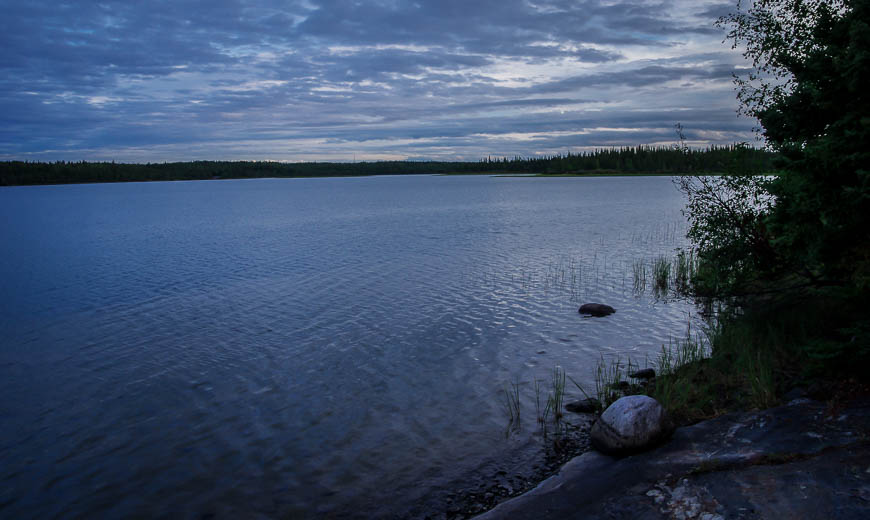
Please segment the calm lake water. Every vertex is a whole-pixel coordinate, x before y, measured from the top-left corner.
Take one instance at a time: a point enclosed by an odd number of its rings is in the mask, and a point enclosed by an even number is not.
[[[688,303],[634,294],[631,264],[684,246],[683,198],[667,177],[537,178],[403,176],[399,177],[246,180],[0,188],[0,516],[7,518],[92,517],[146,517],[215,518],[353,516],[407,517],[419,514],[419,504],[497,460],[518,460],[535,450],[533,378],[547,379],[555,365],[588,386],[600,356],[655,357],[662,344],[683,334],[694,307]],[[510,382],[523,382],[522,405],[531,425],[508,436],[501,391]],[[576,308],[588,300],[612,304],[619,312],[607,318],[582,318]]]

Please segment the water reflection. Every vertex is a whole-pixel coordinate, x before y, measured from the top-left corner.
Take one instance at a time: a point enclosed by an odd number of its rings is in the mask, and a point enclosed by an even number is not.
[[[466,475],[484,472],[497,461],[524,464],[540,450],[537,427],[527,427],[505,439],[502,385],[549,378],[555,365],[586,386],[601,355],[644,357],[683,331],[692,310],[687,302],[656,299],[633,291],[632,263],[684,247],[680,196],[667,178],[601,178],[378,177],[357,179],[262,180],[0,188],[1,241],[15,249],[1,261],[0,398],[3,434],[0,443],[0,514],[12,517],[64,515],[103,516],[337,516],[404,515]],[[603,301],[618,309],[606,319],[584,320],[576,312],[583,301]],[[534,392],[519,393],[522,412],[534,409]]]

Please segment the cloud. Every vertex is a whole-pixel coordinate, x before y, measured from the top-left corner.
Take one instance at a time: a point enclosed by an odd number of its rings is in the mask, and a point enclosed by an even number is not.
[[[475,159],[486,155],[552,153],[585,147],[656,142],[668,135],[675,120],[698,130],[698,144],[751,139],[751,121],[737,120],[730,76],[743,65],[742,58],[721,45],[722,33],[712,25],[727,5],[717,1],[561,0],[400,1],[396,0],[179,0],[159,4],[108,0],[100,2],[35,0],[4,7],[0,38],[0,159],[74,159],[157,160],[274,158],[281,160],[416,157]]]

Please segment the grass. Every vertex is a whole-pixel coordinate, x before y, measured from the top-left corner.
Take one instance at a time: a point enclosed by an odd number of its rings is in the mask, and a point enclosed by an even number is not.
[[[663,345],[656,360],[644,362],[656,369],[657,377],[647,385],[629,383],[628,374],[643,367],[631,359],[600,359],[594,374],[595,392],[589,392],[557,366],[548,380],[534,380],[536,418],[541,425],[562,420],[566,383],[569,379],[587,398],[591,394],[599,399],[602,409],[624,395],[646,394],[660,401],[678,425],[686,425],[733,411],[769,408],[781,403],[781,396],[796,386],[812,390],[811,396],[818,399],[841,400],[870,387],[859,382],[868,380],[866,367],[870,365],[870,321],[867,316],[870,300],[864,290],[850,288],[829,288],[782,296],[760,296],[744,303],[740,311],[724,305],[717,307],[704,328],[688,328],[683,336]],[[660,262],[634,262],[635,287],[667,285],[669,294],[688,292],[699,264],[692,251],[678,252],[675,258],[660,258]],[[519,383],[505,389],[508,413],[512,422],[519,420]],[[554,268],[552,279],[562,283],[561,268]],[[566,281],[571,270],[567,268]]]
[[[620,382],[627,377],[619,358],[607,363],[602,355],[596,368],[595,379],[595,388],[596,396],[604,409],[611,404],[621,396],[621,392],[617,389]]]
[[[675,263],[675,268],[673,277],[674,287],[677,292],[681,294],[688,294],[691,290],[691,281],[695,276],[697,269],[697,260],[694,255],[694,250],[686,251],[678,251]]]
[[[636,261],[632,264],[633,282],[634,293],[643,293],[646,289],[647,280],[646,275],[646,264],[642,261]]]
[[[516,425],[518,428],[521,423],[521,411],[519,387],[519,383],[513,382],[510,387],[506,386],[503,389],[504,404],[507,412],[510,417],[509,427]]]
[[[639,294],[645,292],[647,287],[651,288],[656,298],[665,298],[669,296],[687,296],[691,294],[692,282],[697,272],[697,261],[693,251],[687,251],[678,250],[675,257],[661,255],[648,262],[641,260],[634,261],[632,265],[633,287],[635,293]]]
[[[734,410],[747,408],[756,409],[766,408],[776,404],[777,389],[773,358],[760,349],[758,341],[748,339],[749,329],[738,332],[729,326],[717,325],[698,332],[688,328],[683,337],[663,345],[657,359],[652,363],[658,377],[647,384],[631,382],[627,375],[643,367],[629,359],[625,361],[618,358],[606,360],[602,357],[597,366],[595,376],[595,392],[604,409],[624,395],[644,394],[653,397],[663,405],[677,424],[689,424]]]
[[[565,400],[567,375],[564,369],[559,366],[554,366],[549,382],[549,387],[546,386],[547,380],[534,379],[532,383],[535,395],[535,414],[537,422],[545,429],[549,421],[559,424],[564,416],[564,404]],[[513,382],[502,388],[501,396],[508,420],[508,428],[519,428],[521,423],[521,397],[520,392],[521,382]],[[546,391],[546,401],[544,395]]]
[[[651,363],[647,359],[643,366],[630,359],[601,357],[593,374],[595,383],[594,394],[603,409],[624,395],[643,394],[656,398],[665,407],[676,424],[686,425],[733,411],[768,408],[779,403],[779,396],[795,385],[808,383],[804,378],[814,367],[811,354],[818,346],[816,331],[824,324],[849,323],[849,316],[835,316],[844,309],[826,309],[824,302],[816,302],[811,308],[807,302],[796,302],[788,309],[776,306],[739,315],[727,315],[699,330],[688,328],[683,336],[663,345],[657,358]],[[549,380],[534,380],[537,421],[544,427],[549,422],[559,423],[563,414],[566,385],[568,379],[588,398],[590,394],[560,367],[555,366]],[[511,424],[518,423],[520,416],[520,383],[514,383],[503,391]],[[647,384],[631,382],[628,374],[651,365],[658,376]],[[845,346],[865,344],[870,327],[853,327],[842,329],[850,334],[865,334]],[[861,317],[864,307],[855,305],[850,312]],[[822,361],[827,367],[831,361],[827,357]],[[870,349],[866,350],[864,359],[870,358]]]
[[[554,413],[554,419],[558,422],[563,416],[563,408],[565,392],[566,376],[565,370],[558,366],[553,368],[552,379],[552,391],[548,398],[548,408]]]
[[[670,286],[671,272],[671,259],[662,256],[655,259],[652,266],[653,288],[657,297],[667,294]]]
[[[764,409],[781,403],[780,396],[795,386],[817,387],[821,398],[838,386],[853,387],[860,386],[843,383],[849,377],[866,378],[862,371],[870,359],[867,337],[855,334],[856,328],[849,326],[866,318],[867,301],[841,295],[816,292],[799,298],[792,294],[789,298],[756,300],[747,305],[742,313],[723,314],[700,333],[687,332],[684,338],[663,348],[657,363],[658,378],[648,393],[661,402],[680,424],[688,424],[731,411],[751,409]],[[824,344],[825,355],[815,358],[820,342]]]

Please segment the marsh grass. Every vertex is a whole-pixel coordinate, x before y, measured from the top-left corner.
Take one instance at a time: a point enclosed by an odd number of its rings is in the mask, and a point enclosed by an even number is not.
[[[646,265],[643,260],[632,262],[633,288],[635,293],[642,293],[646,290],[647,278]]]
[[[552,390],[548,398],[548,404],[554,415],[554,420],[558,422],[563,418],[563,408],[565,392],[566,374],[563,368],[557,366],[553,368],[552,379]]]
[[[673,284],[676,291],[681,294],[689,294],[691,289],[691,283],[695,276],[697,271],[697,260],[694,254],[694,250],[684,251],[680,250],[677,254],[675,264],[675,268],[673,276]]]
[[[643,294],[649,286],[655,298],[660,299],[672,297],[692,296],[692,283],[699,267],[693,250],[685,251],[679,249],[674,257],[660,255],[650,261],[637,260],[632,263],[633,291],[637,294]]]
[[[605,409],[622,395],[618,388],[619,383],[627,376],[619,358],[607,362],[602,355],[597,365],[594,379],[596,396]]]
[[[546,416],[544,414],[545,410],[542,410],[541,405],[541,391],[542,393],[541,381],[538,379],[534,379],[533,383],[534,385],[535,396],[536,416],[538,422],[543,424],[546,420]]]
[[[783,360],[789,358],[781,352],[790,347],[783,338],[803,337],[804,332],[797,323],[799,316],[795,315],[787,319],[766,324],[763,319],[745,318],[722,325],[717,322],[697,330],[690,325],[683,337],[672,340],[662,346],[657,358],[652,363],[648,358],[639,363],[631,359],[600,357],[594,373],[594,395],[600,402],[600,411],[625,395],[645,394],[658,399],[678,425],[689,424],[739,409],[763,409],[777,404],[777,383],[782,380]],[[587,399],[591,394],[559,366],[555,366],[548,380],[533,379],[536,418],[545,437],[553,426],[560,430],[568,379]],[[503,388],[502,392],[510,428],[518,428],[521,416],[520,403],[520,382],[515,382]],[[628,375],[648,366],[655,369],[656,377],[647,383],[634,381]]]
[[[509,428],[513,426],[519,427],[521,424],[521,405],[519,388],[521,383],[513,382],[510,385],[503,388],[503,398],[506,411],[510,418],[508,426]]]
[[[661,297],[667,295],[670,287],[671,273],[671,261],[668,257],[660,256],[653,261],[652,267],[653,289],[656,297]]]
[[[532,386],[534,391],[535,419],[540,425],[545,436],[549,430],[548,423],[554,423],[558,430],[564,416],[564,405],[566,393],[566,382],[568,377],[564,369],[559,366],[555,366],[548,380],[544,379],[532,379]],[[519,382],[512,382],[501,389],[501,398],[508,421],[508,433],[513,429],[519,429],[521,421],[521,395],[520,388],[525,383]]]
[[[600,404],[600,408],[605,409],[611,404],[623,396],[644,393],[646,387],[639,382],[633,381],[628,375],[643,368],[649,368],[650,364],[648,360],[642,365],[628,358],[624,362],[618,357],[608,360],[602,356],[599,360],[594,376],[596,396]],[[576,387],[583,389],[575,382]]]
[[[786,381],[794,376],[787,373],[793,365],[794,356],[787,352],[789,346],[782,341],[791,334],[784,329],[794,323],[787,318],[788,325],[771,317],[770,323],[751,317],[726,320],[716,321],[697,333],[689,329],[684,337],[663,347],[656,365],[658,377],[647,393],[662,403],[678,424],[689,424],[731,411],[743,409],[765,409],[777,404],[777,380]]]

